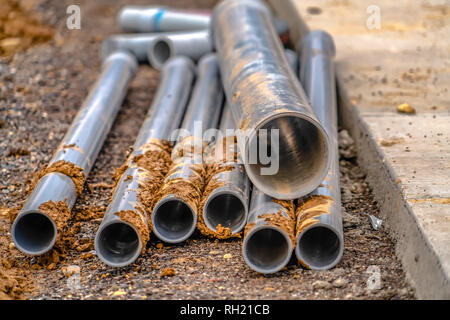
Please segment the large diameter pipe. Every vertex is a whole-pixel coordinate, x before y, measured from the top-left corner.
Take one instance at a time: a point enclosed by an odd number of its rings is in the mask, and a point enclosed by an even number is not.
[[[120,267],[128,265],[135,261],[139,255],[145,248],[149,237],[148,216],[152,209],[152,200],[162,183],[171,163],[170,158],[170,146],[167,142],[171,137],[172,132],[178,128],[185,110],[191,87],[195,74],[195,67],[192,61],[185,57],[177,57],[167,62],[162,71],[162,75],[158,89],[134,144],[133,151],[125,163],[124,170],[116,186],[111,200],[95,238],[95,246],[98,257],[107,264],[114,267]]]
[[[317,116],[327,131],[331,140],[331,145],[334,150],[329,172],[320,186],[308,196],[299,201],[300,205],[297,210],[297,224],[295,253],[300,263],[306,267],[316,270],[323,270],[333,268],[340,260],[344,250],[341,211],[340,184],[337,132],[337,110],[334,61],[335,49],[332,37],[326,32],[318,30],[310,33],[304,38],[300,46],[300,54],[301,67],[300,72],[301,80],[309,97]]]
[[[203,30],[208,28],[210,19],[208,12],[202,13],[191,11],[173,9],[168,7],[160,6],[130,6],[132,5],[123,7],[119,12],[118,17],[118,24],[121,29],[128,32],[165,32],[176,31],[199,30]]]
[[[212,28],[224,87],[227,99],[230,103],[235,121],[241,132],[239,143],[247,174],[253,184],[266,194],[279,199],[295,199],[310,193],[320,184],[327,173],[332,155],[328,135],[317,119],[299,82],[289,65],[272,24],[269,11],[265,5],[255,0],[230,0],[221,2],[215,9],[212,21]]]
[[[202,30],[204,31],[188,32],[182,32],[174,34],[162,34],[156,37],[150,44],[148,48],[148,60],[153,67],[159,70],[166,61],[172,57],[181,55],[189,57],[195,61],[196,61],[201,57],[213,50],[211,39],[208,30]]]
[[[247,221],[249,196],[250,190],[250,183],[247,177],[238,152],[234,130],[235,126],[229,105],[225,105],[220,125],[221,134],[210,154],[208,166],[208,181],[203,196],[201,204],[201,213],[199,216],[198,228],[204,235],[217,238],[223,239],[235,236],[239,236]]]
[[[117,18],[119,27],[124,31],[129,32],[167,32],[204,30],[208,29],[210,25],[210,15],[208,11],[203,12],[174,9],[162,6],[125,6],[120,10]],[[278,34],[283,34],[287,32],[289,28],[286,22],[282,20],[274,18],[274,23]]]
[[[151,218],[154,233],[160,239],[169,243],[178,243],[187,239],[194,231],[197,223],[199,207],[204,185],[204,178],[205,170],[202,159],[202,154],[205,143],[202,137],[204,130],[216,127],[218,122],[223,101],[223,93],[221,85],[217,59],[213,53],[202,58],[199,62],[197,70],[197,78],[187,110],[182,123],[179,141],[172,152],[173,163],[165,179],[152,213]]]
[[[78,195],[82,192],[84,182],[90,171],[120,107],[127,91],[127,85],[134,76],[137,65],[136,59],[130,54],[126,52],[116,52],[108,57],[103,63],[102,72],[97,80],[47,167],[38,174],[40,178],[12,225],[11,233],[15,246],[24,253],[32,255],[40,255],[50,250],[54,245],[58,235],[64,231],[70,217],[70,212]]]
[[[250,268],[258,272],[267,274],[277,272],[287,265],[291,258],[294,244],[294,235],[295,217],[293,200],[277,200],[263,193],[255,187],[253,188],[250,205],[250,211],[247,224],[245,228],[243,245],[242,249],[244,260]]]

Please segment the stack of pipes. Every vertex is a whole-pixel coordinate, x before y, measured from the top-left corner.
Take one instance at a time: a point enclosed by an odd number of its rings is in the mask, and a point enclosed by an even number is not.
[[[139,62],[149,62],[162,73],[158,90],[133,146],[132,152],[119,171],[111,199],[95,239],[96,253],[103,262],[114,267],[128,266],[145,250],[152,231],[161,240],[170,243],[179,243],[190,237],[196,228],[205,236],[221,239],[243,236],[242,249],[244,260],[250,268],[261,273],[276,273],[288,264],[294,252],[300,264],[307,268],[319,270],[332,268],[340,261],[343,251],[343,237],[340,207],[339,166],[337,147],[337,114],[333,58],[335,50],[332,38],[324,31],[308,31],[298,46],[298,53],[284,48],[279,35],[286,32],[286,24],[275,18],[263,2],[256,0],[224,0],[211,12],[188,12],[162,7],[125,6],[118,14],[119,28],[130,33],[108,37],[102,45],[103,71],[50,163],[39,176],[37,183],[13,224],[11,234],[17,248],[28,254],[39,255],[49,251],[68,222],[71,210],[115,117]]]

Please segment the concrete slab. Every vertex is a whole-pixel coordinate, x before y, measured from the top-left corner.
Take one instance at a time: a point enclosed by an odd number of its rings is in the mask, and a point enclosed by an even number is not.
[[[334,36],[337,49],[337,71],[341,124],[349,130],[357,143],[360,162],[366,172],[387,225],[397,241],[397,251],[419,298],[450,298],[450,84],[450,0],[411,1],[365,0],[290,0],[274,1],[270,0],[278,14],[288,20],[293,28],[296,14],[300,14],[311,29],[324,29]],[[407,103],[417,110],[415,114],[401,114],[396,111],[398,104]],[[303,31],[293,33],[293,37],[299,39]],[[375,25],[379,16],[379,30]],[[303,29],[301,25],[295,24],[296,28]]]

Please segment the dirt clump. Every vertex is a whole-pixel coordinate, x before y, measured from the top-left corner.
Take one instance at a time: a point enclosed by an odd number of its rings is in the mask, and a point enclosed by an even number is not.
[[[48,41],[53,37],[54,31],[53,29],[40,23],[32,14],[32,13],[24,9],[19,0],[2,0],[0,3],[0,55],[8,57],[33,45]]]

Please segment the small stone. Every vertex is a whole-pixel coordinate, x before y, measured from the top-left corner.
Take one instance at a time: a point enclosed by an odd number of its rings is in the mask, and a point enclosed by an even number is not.
[[[228,253],[229,254],[225,254],[223,257],[224,259],[228,259],[232,258],[232,255]]]
[[[161,278],[166,277],[170,277],[175,276],[176,273],[174,269],[172,268],[164,268],[161,272],[160,276]]]
[[[13,242],[12,241],[9,245],[9,249],[11,250],[11,249],[15,248],[15,246]]]
[[[338,288],[341,288],[346,286],[348,282],[346,279],[342,278],[337,278],[339,279],[336,279],[333,283],[334,286]]]
[[[112,293],[112,296],[120,296],[125,295],[128,293],[120,289]]]
[[[331,288],[332,287],[330,283],[328,281],[324,281],[318,280],[313,283],[312,286],[314,290],[321,289],[327,290]]]
[[[69,277],[75,274],[80,273],[80,267],[76,265],[70,265],[66,267],[63,267],[62,270],[63,274],[67,277]]]
[[[397,110],[399,113],[414,114],[416,113],[415,109],[407,103],[404,103],[397,106]]]

